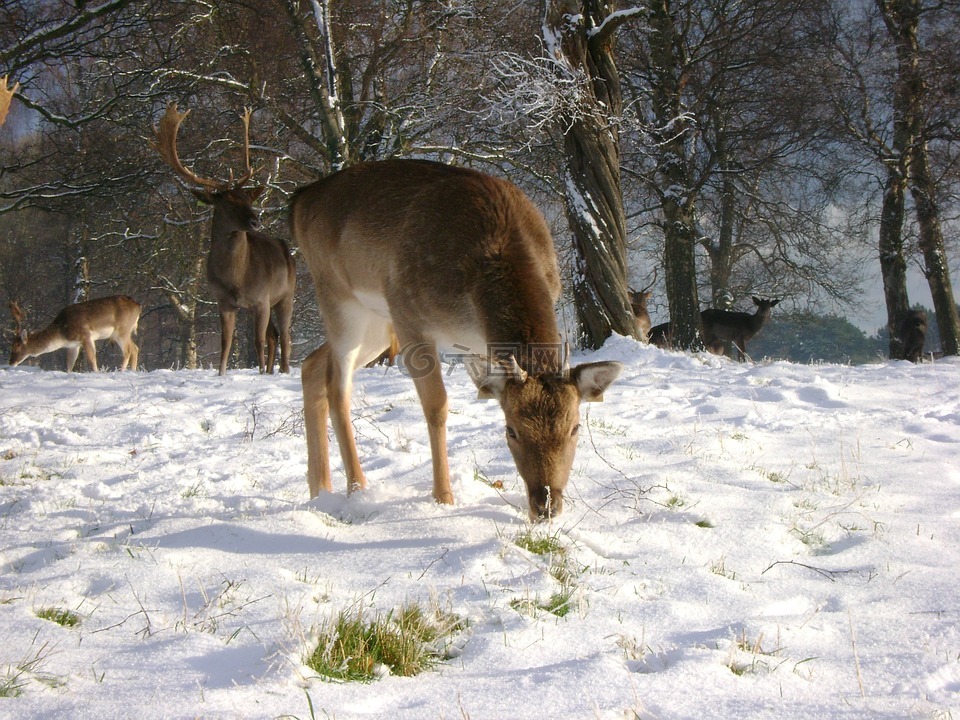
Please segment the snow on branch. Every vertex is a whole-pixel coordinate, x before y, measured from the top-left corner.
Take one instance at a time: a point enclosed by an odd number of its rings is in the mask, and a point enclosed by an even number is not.
[[[621,25],[629,20],[640,17],[645,16],[647,9],[640,7],[634,7],[613,12],[606,16],[599,26],[592,28],[587,31],[588,38],[592,40],[600,40],[604,39],[613,33]]]
[[[493,68],[498,80],[496,89],[491,97],[492,111],[501,117],[524,121],[528,128],[538,132],[558,121],[568,127],[587,116],[591,111],[589,79],[581,69],[571,67],[561,59],[546,53],[534,58],[527,58],[514,53],[504,53],[493,60]]]

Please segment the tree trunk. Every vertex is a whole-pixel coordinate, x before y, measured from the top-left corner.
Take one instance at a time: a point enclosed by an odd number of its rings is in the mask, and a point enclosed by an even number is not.
[[[879,232],[879,254],[890,337],[889,352],[891,358],[903,358],[903,347],[899,334],[901,325],[910,307],[906,279],[906,263],[903,246],[904,200],[911,159],[911,149],[917,140],[920,131],[919,98],[916,85],[919,79],[919,59],[917,33],[919,19],[917,0],[876,0],[889,33],[894,41],[898,65],[893,94],[893,132],[891,157],[886,158],[887,175],[882,203]]]
[[[663,217],[665,280],[673,344],[676,348],[699,350],[703,348],[696,275],[694,210],[686,147],[688,124],[683,112],[682,101],[684,64],[669,1],[659,0],[649,6],[651,65],[657,69],[652,91],[654,116],[657,127],[654,132],[656,145],[659,150],[657,173]]]
[[[597,32],[611,11],[609,5],[595,0],[584,0],[580,16],[563,10],[552,13],[552,22],[544,22],[547,47],[555,46],[554,37],[561,37],[559,49],[571,70],[581,72],[589,79],[578,118],[560,118],[565,127],[564,144],[566,167],[566,212],[574,239],[575,258],[574,297],[583,345],[597,349],[613,333],[639,337],[628,298],[626,257],[626,223],[621,189],[619,132],[610,119],[619,117],[622,112],[622,95],[614,57],[613,26],[606,26],[603,32]],[[570,11],[570,3],[563,6]]]
[[[914,204],[919,230],[919,241],[939,327],[943,352],[949,355],[960,354],[960,326],[946,259],[940,212],[936,200],[936,187],[929,168],[929,157],[923,124],[925,87],[920,64],[921,54],[918,38],[919,23],[923,8],[921,0],[876,0],[886,26],[895,43],[898,63],[894,99],[894,152],[906,153],[906,179]],[[901,239],[890,236],[886,240],[888,247],[884,247],[885,238],[881,235],[881,263],[887,262],[884,272],[885,293],[892,292],[897,306],[892,308],[889,294],[887,300],[891,337],[891,357],[902,357],[902,349],[894,339],[909,305],[906,296],[905,281],[899,273],[905,274],[905,262],[895,256],[898,249],[902,255]],[[895,178],[899,200],[902,212],[902,180]],[[888,179],[888,191],[893,195],[892,182]],[[891,283],[888,287],[887,269],[891,274]],[[888,209],[885,193],[884,212]]]
[[[945,250],[940,212],[935,196],[936,189],[929,171],[929,163],[926,144],[918,141],[913,149],[910,177],[910,188],[915,207],[919,229],[919,243],[924,259],[925,273],[930,289],[940,335],[941,347],[944,355],[960,355],[958,343],[960,336],[960,319],[954,297]]]
[[[710,274],[712,307],[721,308],[728,303],[731,296],[730,281],[733,273],[736,212],[736,185],[731,172],[727,172],[723,151],[718,150],[721,179],[721,190],[719,220],[716,242],[701,239],[701,243],[707,251],[710,261]]]
[[[879,227],[879,256],[887,314],[887,325],[889,333],[889,356],[894,359],[903,357],[903,346],[899,336],[900,326],[910,307],[906,281],[906,263],[903,246],[903,238],[905,179],[899,164],[890,164],[887,168],[887,177],[883,196]]]

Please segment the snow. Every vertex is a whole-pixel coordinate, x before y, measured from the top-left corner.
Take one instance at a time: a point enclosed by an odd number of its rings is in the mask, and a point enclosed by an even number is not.
[[[299,375],[260,377],[255,372],[165,371],[66,375],[27,368],[0,368],[0,681],[16,675],[21,694],[0,699],[0,717],[35,718],[430,718],[946,718],[960,714],[960,388],[957,358],[916,366],[900,361],[861,366],[733,363],[724,359],[669,353],[615,337],[601,350],[573,361],[620,359],[626,370],[601,403],[587,405],[564,515],[533,532],[556,537],[572,562],[573,610],[563,617],[514,609],[511,600],[546,599],[560,588],[545,558],[514,543],[528,526],[524,491],[502,437],[502,417],[496,403],[480,402],[462,367],[449,373],[449,444],[456,505],[431,503],[430,451],[413,385],[394,368],[358,372],[353,420],[370,487],[347,498],[338,456],[333,460],[337,491],[307,500]],[[323,681],[304,665],[324,621],[354,606],[385,612],[411,601],[438,604],[467,620],[450,659],[414,678],[387,676],[368,684]],[[36,615],[42,608],[72,609],[81,621],[69,628]]]

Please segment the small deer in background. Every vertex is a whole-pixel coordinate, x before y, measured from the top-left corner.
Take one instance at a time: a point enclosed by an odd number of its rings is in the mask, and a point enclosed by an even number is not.
[[[910,310],[901,323],[899,330],[899,336],[903,351],[902,359],[917,363],[922,362],[923,352],[928,321],[926,313],[921,310]]]
[[[200,177],[182,164],[177,154],[177,136],[180,125],[189,112],[178,112],[176,103],[170,103],[155,133],[154,147],[176,174],[193,185],[189,190],[200,202],[213,207],[210,248],[207,260],[207,279],[218,306],[221,324],[221,349],[219,375],[225,374],[235,328],[236,314],[239,309],[251,309],[255,316],[255,345],[260,373],[273,373],[274,348],[278,336],[280,344],[280,372],[289,373],[290,333],[296,278],[295,263],[285,242],[258,232],[261,223],[252,205],[266,189],[262,186],[242,187],[253,175],[249,157],[249,122],[252,112],[248,109],[242,117],[245,135],[244,154],[246,170],[238,180],[222,182]],[[276,311],[279,333],[271,320],[271,309]]]
[[[120,370],[125,370],[129,364],[135,371],[138,365],[139,349],[130,337],[136,332],[141,311],[141,305],[127,296],[111,296],[78,303],[63,308],[49,326],[29,336],[23,327],[24,315],[16,302],[10,302],[10,308],[15,324],[15,337],[11,351],[10,366],[16,366],[28,358],[67,348],[67,360],[66,371],[71,373],[82,348],[93,371],[99,371],[96,355],[95,340],[110,339],[124,353]]]
[[[779,300],[762,299],[755,296],[751,299],[757,307],[755,314],[714,309],[708,309],[701,312],[701,316],[704,330],[704,342],[708,349],[715,354],[722,354],[725,342],[733,342],[737,349],[739,362],[743,362],[746,357],[746,345],[760,330],[769,317],[773,307],[777,305]]]
[[[648,310],[647,304],[652,295],[650,290],[635,291],[629,288],[629,297],[639,336],[644,343],[650,342],[651,320]]]

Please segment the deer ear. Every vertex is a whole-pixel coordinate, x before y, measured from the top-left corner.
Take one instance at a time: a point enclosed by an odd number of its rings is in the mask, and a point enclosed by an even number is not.
[[[493,399],[500,400],[509,381],[523,382],[526,378],[526,373],[520,370],[513,358],[511,364],[502,363],[482,355],[474,355],[465,359],[465,368],[478,389],[478,399]]]
[[[573,382],[577,385],[581,395],[581,402],[602,402],[604,392],[621,374],[623,366],[620,362],[612,361],[606,361],[580,365],[572,369],[570,375]]]
[[[247,194],[249,199],[251,203],[255,202],[263,193],[266,189],[266,187],[261,185],[260,186],[256,186],[247,190]]]
[[[755,305],[759,306],[761,302],[761,300],[756,296],[752,296],[752,299]]]

